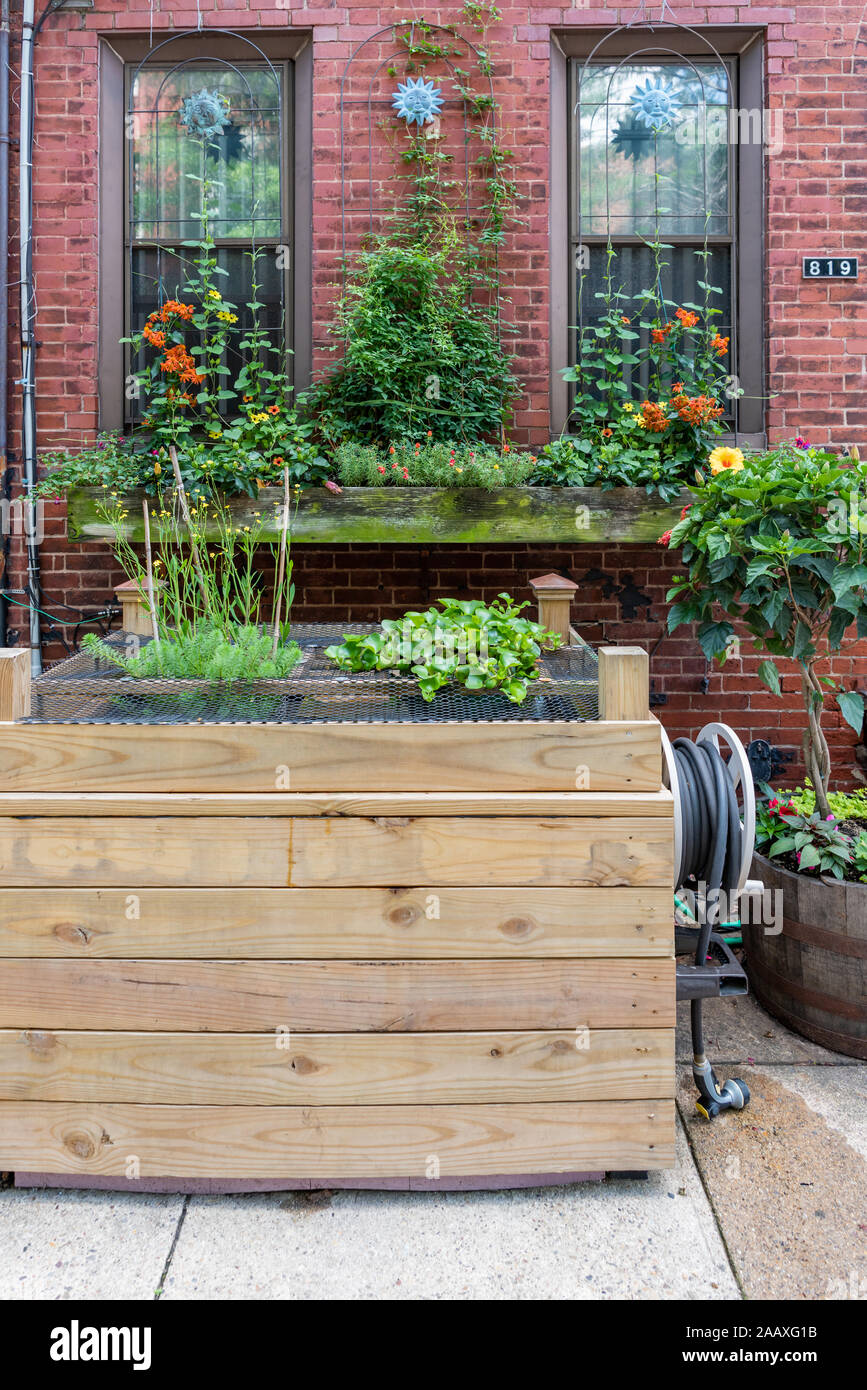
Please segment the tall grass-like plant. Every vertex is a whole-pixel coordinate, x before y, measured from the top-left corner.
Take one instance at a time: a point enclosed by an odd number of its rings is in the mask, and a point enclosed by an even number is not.
[[[265,534],[275,520],[271,511],[254,512],[250,524],[238,525],[218,493],[186,500],[179,488],[163,493],[156,511],[145,513],[152,567],[127,538],[128,508],[122,497],[110,498],[101,507],[102,518],[113,528],[115,556],[149,608],[153,592],[154,642],[140,651],[120,653],[114,648],[102,647],[105,656],[133,675],[205,677],[209,679],[249,679],[288,674],[301,653],[291,638],[290,613],[294,595],[285,508],[290,506],[288,490],[277,516],[282,542],[266,542]],[[257,551],[271,553],[275,579],[269,611],[267,589],[256,563]]]

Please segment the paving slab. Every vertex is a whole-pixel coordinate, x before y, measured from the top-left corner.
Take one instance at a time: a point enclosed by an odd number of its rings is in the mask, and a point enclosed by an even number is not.
[[[767,1065],[797,1063],[838,1066],[859,1066],[857,1059],[849,1058],[802,1038],[771,1016],[751,995],[707,1000],[704,1006],[704,1024],[706,1053],[714,1065]],[[689,1005],[684,1003],[678,1005],[676,1054],[679,1062],[690,1062],[692,1057]]]
[[[0,1300],[153,1299],[174,1239],[184,1199],[180,1197],[30,1189],[0,1189]]]
[[[863,1109],[864,1067],[807,1065],[802,1067],[750,1068],[746,1076],[752,1093],[751,1104],[741,1112],[727,1112],[711,1123],[696,1113],[692,1073],[685,1067],[679,1079],[679,1101],[695,1157],[741,1287],[749,1299],[817,1300],[867,1297],[867,1155]]]
[[[676,1170],[647,1177],[500,1193],[385,1193],[355,1192],[191,1197],[165,1283],[164,1299],[607,1299],[737,1299],[739,1292],[680,1125]]]

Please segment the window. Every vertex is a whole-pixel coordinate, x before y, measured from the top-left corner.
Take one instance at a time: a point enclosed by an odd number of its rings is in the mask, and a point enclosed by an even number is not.
[[[183,244],[197,241],[203,232],[199,216],[204,182],[208,188],[209,224],[218,263],[227,273],[225,294],[237,305],[241,329],[251,326],[248,305],[254,298],[260,304],[259,321],[272,343],[285,342],[286,308],[291,293],[289,212],[290,194],[289,142],[283,134],[288,106],[289,64],[247,63],[228,66],[191,63],[178,67],[168,62],[128,71],[127,113],[129,148],[127,196],[125,334],[141,330],[150,312],[167,299],[182,298],[193,249]],[[201,93],[220,94],[229,123],[208,141],[191,138],[181,120],[184,103]],[[136,402],[130,401],[126,419],[135,419]],[[233,378],[242,362],[226,362]],[[128,362],[128,373],[140,364]]]
[[[562,154],[566,187],[561,202],[569,233],[561,271],[568,279],[568,323],[552,313],[553,372],[577,358],[578,325],[591,323],[600,313],[609,238],[617,257],[612,268],[615,287],[633,295],[654,285],[654,255],[648,244],[658,230],[665,249],[661,294],[678,303],[704,301],[703,280],[722,291],[710,300],[720,312],[718,331],[732,341],[726,367],[734,379],[729,424],[741,434],[760,434],[763,422],[761,177],[762,157],[761,68],[741,57],[742,32],[732,44],[735,53],[719,47],[726,36],[708,33],[720,57],[698,37],[673,27],[662,32],[620,31],[598,46],[602,33],[571,34],[566,41],[560,88],[569,119]],[[569,413],[568,392],[552,384],[552,424],[561,429]],[[744,119],[744,70],[759,122]]]
[[[140,39],[103,44],[101,71],[100,192],[101,204],[100,366],[100,427],[123,428],[138,419],[138,404],[127,384],[139,365],[117,342],[142,327],[151,311],[167,298],[182,298],[193,249],[188,243],[199,240],[202,180],[209,185],[210,227],[226,296],[236,304],[242,328],[250,325],[249,301],[257,300],[260,323],[275,344],[286,345],[286,373],[298,388],[308,383],[310,351],[310,63],[299,58],[306,36],[245,41],[239,37],[209,33],[207,37],[184,35],[157,45],[152,54]],[[184,103],[203,94],[218,99],[227,123],[207,141],[192,138],[181,116]],[[227,360],[226,365],[233,378],[241,362]]]

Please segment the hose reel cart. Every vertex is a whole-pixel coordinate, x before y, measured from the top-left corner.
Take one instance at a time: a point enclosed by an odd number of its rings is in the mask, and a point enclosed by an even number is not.
[[[740,903],[762,887],[748,878],[755,840],[755,796],[751,769],[741,740],[729,726],[716,722],[705,725],[694,742],[680,737],[672,743],[663,729],[664,780],[674,796],[675,954],[693,953],[693,964],[677,964],[677,1000],[690,1002],[694,1077],[699,1094],[697,1109],[710,1120],[726,1109],[742,1110],[751,1097],[745,1081],[731,1078],[721,1086],[704,1050],[703,1001],[707,998],[747,994],[748,988],[744,969],[734,955],[724,933],[740,927]],[[725,759],[721,745],[729,751]]]

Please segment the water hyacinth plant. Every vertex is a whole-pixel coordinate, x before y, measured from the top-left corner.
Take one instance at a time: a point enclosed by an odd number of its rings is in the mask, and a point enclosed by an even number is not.
[[[561,644],[561,638],[521,615],[527,604],[515,604],[508,594],[502,593],[491,603],[445,599],[423,612],[408,611],[401,620],[384,620],[378,633],[345,636],[342,643],[326,647],[326,655],[346,671],[388,670],[416,675],[421,696],[429,703],[444,686],[454,682],[471,692],[499,691],[512,703],[523,703],[531,683],[538,678],[542,648],[554,649]]]

